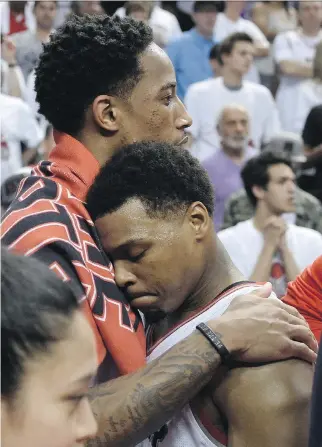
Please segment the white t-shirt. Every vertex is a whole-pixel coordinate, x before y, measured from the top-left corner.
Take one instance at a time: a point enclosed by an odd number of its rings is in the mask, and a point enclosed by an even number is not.
[[[24,142],[28,148],[36,148],[43,139],[43,135],[28,105],[18,98],[5,95],[0,93],[0,111],[1,133],[1,183],[3,181],[22,167],[21,142]]]
[[[167,44],[171,40],[179,37],[182,33],[179,22],[175,15],[170,12],[163,9],[157,5],[155,5],[152,11],[151,18],[150,16],[149,24],[154,31],[159,34],[162,33],[165,44]],[[121,7],[116,10],[115,14],[121,17],[125,17],[125,8]]]
[[[322,103],[322,82],[317,82],[313,80],[302,81],[298,87],[297,98],[297,105],[294,123],[294,128],[295,132],[301,134],[307,117],[312,108]]]
[[[189,130],[194,139],[194,146],[193,150],[201,161],[215,153],[220,146],[219,137],[216,128],[219,115],[222,109],[226,106],[232,104],[238,104],[244,106],[250,115],[250,139],[253,143],[254,149],[260,149],[262,143],[266,143],[276,134],[280,131],[280,124],[277,109],[271,93],[266,87],[246,81],[244,81],[242,87],[237,90],[230,89],[225,86],[222,77],[209,79],[198,83],[193,84],[189,87],[184,101],[188,111],[192,118],[193,122]]]
[[[264,238],[262,233],[255,228],[252,218],[218,233],[218,236],[226,249],[230,257],[235,265],[245,277],[249,279],[255,267],[264,244]],[[322,254],[322,235],[316,231],[312,229],[297,226],[292,224],[288,224],[286,235],[286,243],[293,255],[296,263],[301,272],[318,257]],[[283,262],[278,253],[273,257],[271,276],[270,281],[273,285],[273,289],[278,296],[284,296],[287,284]]]
[[[244,32],[248,34],[254,41],[260,43],[268,49],[270,45],[264,34],[262,32],[257,25],[252,22],[241,17],[235,22],[231,20],[227,17],[225,13],[219,13],[217,16],[215,25],[214,30],[214,40],[220,42],[230,35],[236,32]],[[246,80],[254,82],[259,83],[260,81],[258,70],[254,63],[245,78]]]
[[[304,36],[299,30],[295,31],[289,31],[278,35],[274,42],[274,58],[277,64],[283,61],[305,62],[312,63],[315,56],[316,46],[322,39],[322,30],[317,36],[313,37]],[[281,76],[280,84],[277,93],[276,98],[277,106],[279,111],[282,126],[285,131],[295,132],[294,121],[297,110],[298,90],[298,85],[304,78],[292,76]]]

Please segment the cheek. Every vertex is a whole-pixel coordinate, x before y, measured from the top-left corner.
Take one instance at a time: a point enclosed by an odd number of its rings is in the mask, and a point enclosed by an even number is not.
[[[29,408],[25,415],[22,416],[22,423],[13,428],[14,435],[9,437],[9,442],[5,443],[6,447],[16,447],[20,445],[36,447],[73,447],[76,442],[76,437],[72,435],[73,430],[71,422],[68,417],[68,413],[58,405],[51,405],[42,404],[35,399],[33,408]]]

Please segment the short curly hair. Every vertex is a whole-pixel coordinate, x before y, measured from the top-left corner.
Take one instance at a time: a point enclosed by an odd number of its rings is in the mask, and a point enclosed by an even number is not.
[[[98,218],[115,211],[132,198],[139,198],[143,203],[149,217],[165,217],[186,210],[189,205],[196,201],[202,202],[207,209],[210,216],[214,213],[214,194],[212,185],[207,173],[196,158],[195,158],[186,150],[167,143],[159,142],[140,142],[126,146],[113,156],[111,160],[102,168],[89,191],[87,198],[87,210],[94,221]]]
[[[126,97],[136,85],[142,74],[139,57],[153,41],[153,36],[151,28],[145,24],[128,18],[111,17],[104,15],[83,16],[85,17],[72,16],[64,25],[51,35],[49,43],[45,44],[36,71],[35,89],[37,94],[37,100],[40,106],[39,111],[57,130],[75,135],[82,129],[86,110],[96,97],[102,94],[119,95]]]

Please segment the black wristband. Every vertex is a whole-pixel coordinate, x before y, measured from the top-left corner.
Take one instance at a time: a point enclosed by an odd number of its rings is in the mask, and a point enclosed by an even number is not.
[[[231,359],[231,355],[229,351],[219,338],[206,324],[202,323],[201,323],[195,327],[207,338],[217,351],[221,357],[222,363],[228,366],[230,363]]]
[[[18,64],[16,63],[9,63],[8,66],[9,68],[13,68],[17,67]]]

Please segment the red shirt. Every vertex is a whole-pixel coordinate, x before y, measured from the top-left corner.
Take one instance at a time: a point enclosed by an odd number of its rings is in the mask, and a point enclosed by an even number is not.
[[[88,213],[84,202],[87,192],[99,170],[99,163],[84,146],[69,135],[56,133],[55,138],[57,144],[50,155],[50,161],[44,161],[35,167],[32,176],[26,178],[21,182],[17,196],[4,218],[1,230],[2,242],[12,250],[28,255],[32,255],[44,262],[64,280],[69,282],[78,298],[83,304],[84,311],[96,335],[99,359],[100,364],[103,360],[107,370],[97,373],[102,381],[120,374],[126,374],[134,371],[145,364],[146,347],[144,330],[139,315],[133,312],[115,283],[113,267],[102,249],[93,223]]]
[[[26,24],[25,15],[24,13],[17,14],[10,11],[9,22],[9,31],[8,35],[13,34],[20,32],[25,31],[28,29]]]
[[[283,300],[286,303],[295,307],[306,320],[319,343],[321,338],[322,328],[322,255],[316,259],[314,263],[305,269],[294,281],[289,283],[286,295]]]

